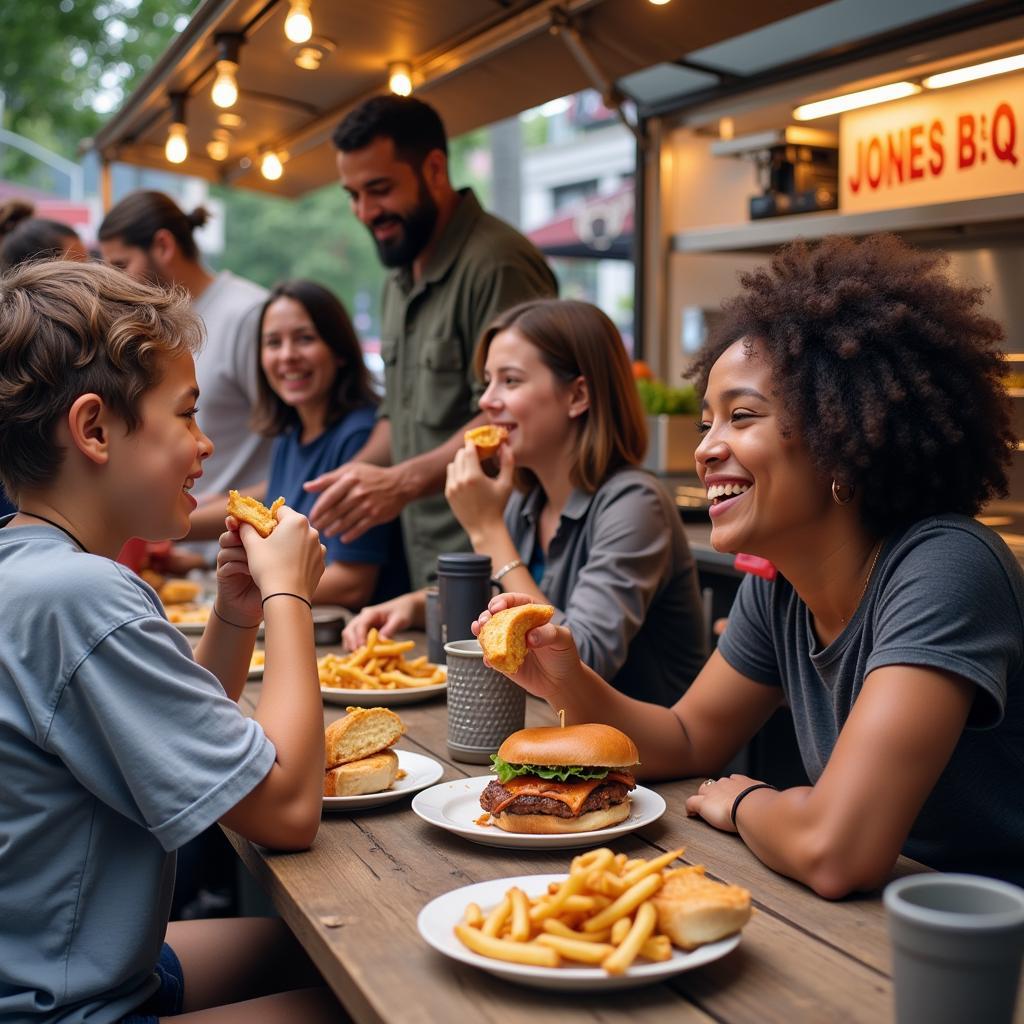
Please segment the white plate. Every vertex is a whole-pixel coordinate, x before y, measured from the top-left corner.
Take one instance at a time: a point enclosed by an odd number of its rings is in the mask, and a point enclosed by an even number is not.
[[[624,821],[606,828],[583,833],[542,835],[509,833],[493,825],[477,825],[476,820],[484,813],[479,802],[480,795],[488,783],[496,779],[495,774],[445,782],[421,793],[413,800],[412,809],[423,820],[480,844],[508,848],[566,849],[599,845],[610,839],[630,833],[657,820],[666,812],[665,800],[652,790],[639,786],[630,793],[632,803],[630,816]]]
[[[508,963],[484,957],[464,947],[454,934],[454,926],[460,921],[469,902],[476,902],[485,912],[501,901],[509,888],[519,886],[529,897],[544,894],[549,883],[564,881],[565,873],[511,877],[468,885],[438,897],[422,908],[417,921],[420,933],[427,943],[446,956],[482,969],[504,979],[535,987],[550,989],[594,991],[605,989],[619,989],[660,982],[671,976],[696,968],[725,956],[739,945],[740,935],[735,935],[687,953],[674,948],[672,958],[664,962],[637,961],[621,975],[609,975],[601,968],[575,964],[552,968]]]
[[[323,811],[344,811],[374,807],[402,799],[433,784],[443,775],[444,766],[433,759],[424,755],[404,750],[396,750],[400,767],[407,773],[405,777],[396,781],[391,789],[377,793],[343,797],[323,797]]]
[[[422,687],[395,689],[351,689],[320,687],[324,702],[346,706],[373,707],[398,705],[422,701],[446,692],[447,681],[436,684]]]

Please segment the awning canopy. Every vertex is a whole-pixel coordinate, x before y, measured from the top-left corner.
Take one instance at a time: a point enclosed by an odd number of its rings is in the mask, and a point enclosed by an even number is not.
[[[633,184],[630,184],[609,195],[589,197],[574,210],[560,215],[527,233],[531,241],[543,252],[551,256],[577,258],[628,260],[632,258],[635,201]]]
[[[335,162],[329,136],[343,115],[364,99],[386,88],[388,64],[401,60],[410,63],[415,93],[439,109],[451,136],[500,120],[547,101],[591,86],[606,91],[628,75],[822,4],[822,0],[720,0],[715,4],[679,0],[658,7],[645,0],[361,0],[312,1],[313,41],[327,51],[318,70],[303,70],[293,60],[299,48],[286,39],[284,25],[289,7],[287,0],[206,0],[141,84],[93,140],[103,160],[169,169],[164,153],[174,94],[184,96],[190,152],[181,172],[286,196],[298,195],[335,180]],[[242,121],[229,130],[228,157],[220,163],[207,157],[206,147],[224,114],[210,99],[220,50],[216,37],[231,32],[242,38],[238,54],[238,101],[228,112]],[[258,170],[260,156],[267,149],[287,153],[283,177],[271,183]]]

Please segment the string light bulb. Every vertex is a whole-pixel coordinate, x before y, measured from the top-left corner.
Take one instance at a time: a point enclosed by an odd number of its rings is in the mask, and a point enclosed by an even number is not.
[[[309,40],[313,33],[313,28],[309,0],[292,0],[285,22],[284,30],[287,38],[294,43],[303,43]]]
[[[283,163],[278,153],[272,150],[269,150],[263,153],[260,164],[260,172],[264,178],[271,181],[275,181],[281,178],[283,174]]]
[[[225,128],[218,128],[213,131],[211,140],[207,144],[206,148],[207,154],[214,161],[221,162],[227,159],[229,152],[230,133]]]
[[[226,109],[234,106],[238,98],[237,74],[239,63],[239,53],[242,37],[234,33],[222,33],[215,36],[215,42],[219,50],[219,56],[216,62],[216,75],[211,92],[212,101],[219,108]]]
[[[187,159],[189,152],[185,119],[185,95],[181,93],[174,93],[170,95],[172,120],[165,145],[165,158],[172,164],[181,164]]]
[[[400,96],[409,96],[412,90],[411,66],[406,62],[394,62],[388,68],[388,85],[391,92]]]

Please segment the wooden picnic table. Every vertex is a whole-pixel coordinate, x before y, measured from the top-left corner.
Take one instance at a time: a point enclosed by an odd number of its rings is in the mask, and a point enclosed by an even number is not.
[[[684,862],[705,864],[709,876],[750,889],[756,909],[736,950],[720,960],[655,985],[620,992],[570,993],[543,991],[510,983],[436,953],[418,934],[416,919],[421,908],[436,896],[468,884],[516,875],[566,872],[574,850],[539,852],[485,847],[425,823],[412,812],[409,799],[354,813],[325,813],[314,847],[302,853],[271,852],[229,832],[228,837],[242,860],[356,1022],[487,1022],[493,1024],[592,1021],[662,1021],[749,1024],[847,1021],[874,1024],[892,1020],[889,942],[879,893],[831,903],[762,865],[737,837],[686,816],[684,803],[701,779],[653,785],[669,805],[660,821],[607,845],[630,856],[649,857],[685,845]],[[396,708],[408,730],[396,747],[428,755],[445,765],[444,782],[486,773],[485,767],[451,761],[446,749],[446,702],[439,697]],[[543,702],[527,698],[527,725],[555,724],[554,716]],[[325,724],[344,713],[344,707],[324,704]],[[896,876],[924,869],[910,860],[900,860]],[[252,685],[242,703],[254,701],[259,689]]]

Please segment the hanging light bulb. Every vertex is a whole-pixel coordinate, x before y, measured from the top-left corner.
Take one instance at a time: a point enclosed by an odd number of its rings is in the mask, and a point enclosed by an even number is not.
[[[165,148],[165,157],[170,163],[177,164],[183,163],[187,159],[189,152],[185,119],[185,95],[181,93],[172,93],[170,97],[172,122],[169,128]]]
[[[219,56],[216,62],[216,75],[211,92],[212,101],[217,106],[224,109],[232,107],[237,101],[238,97],[237,73],[239,64],[239,53],[242,37],[234,33],[222,33],[214,37],[219,50]]]
[[[278,153],[272,150],[268,150],[262,155],[260,166],[260,172],[264,178],[271,181],[275,181],[281,178],[283,174],[283,165],[280,157]]]
[[[207,143],[206,150],[209,157],[218,162],[224,161],[229,156],[229,150],[230,134],[226,129],[218,128],[213,131],[211,140]]]
[[[313,31],[309,0],[292,0],[284,27],[286,37],[293,43],[303,43],[311,38]]]
[[[409,63],[400,61],[390,64],[388,71],[389,75],[388,84],[391,92],[400,96],[409,96],[412,91],[411,69]]]

